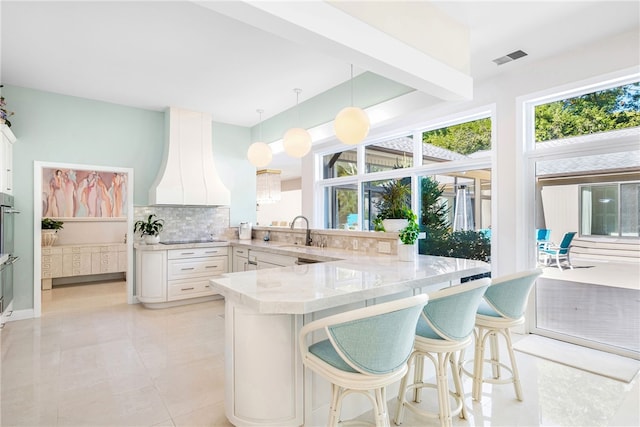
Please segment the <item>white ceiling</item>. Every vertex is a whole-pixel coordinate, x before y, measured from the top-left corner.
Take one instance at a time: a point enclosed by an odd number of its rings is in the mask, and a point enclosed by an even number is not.
[[[320,40],[317,34],[308,35],[279,24],[254,5],[242,2],[144,1],[140,2],[20,1],[3,0],[0,4],[2,29],[1,76],[2,83],[154,110],[174,106],[212,113],[214,121],[253,127],[259,120],[256,108],[264,109],[263,120],[275,115],[295,105],[294,87],[302,88],[301,102],[350,79],[349,64],[354,63],[356,74],[368,70],[411,86],[423,88],[418,74],[406,75],[381,52],[379,59]],[[470,74],[475,82],[543,58],[576,48],[597,39],[639,27],[640,2],[635,1],[511,1],[448,1],[431,3],[469,29],[470,43]],[[425,37],[419,25],[425,2],[398,2],[397,14],[384,9],[385,16],[376,16],[376,2],[353,2],[343,5],[352,17],[365,17],[370,23],[380,23],[386,19],[401,22],[415,30],[392,33],[385,27],[386,35],[400,37],[405,44],[420,49],[420,39]],[[284,6],[286,11],[302,12],[318,2],[262,2],[261,7]],[[516,62],[498,67],[491,60],[519,49],[526,51],[530,56]],[[348,37],[362,34],[349,34],[349,28],[338,28]],[[407,14],[407,8],[413,8],[415,13]],[[332,29],[330,21],[324,28]]]

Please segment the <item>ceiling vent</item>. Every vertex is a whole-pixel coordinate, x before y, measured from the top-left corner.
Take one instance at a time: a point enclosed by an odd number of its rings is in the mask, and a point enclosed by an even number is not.
[[[492,61],[498,65],[502,65],[509,62],[519,59],[528,55],[527,53],[521,50],[517,50],[502,57],[497,58]]]

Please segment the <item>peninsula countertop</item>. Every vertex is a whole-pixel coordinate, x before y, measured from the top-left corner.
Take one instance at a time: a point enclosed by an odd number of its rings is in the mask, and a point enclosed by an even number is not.
[[[303,253],[307,256],[324,254],[338,260],[319,263],[244,272],[230,273],[210,279],[211,285],[225,297],[261,314],[306,314],[343,305],[405,292],[417,288],[442,285],[466,277],[485,273],[491,270],[489,265],[480,261],[421,255],[417,255],[414,262],[399,261],[396,256],[366,255],[351,251],[335,249],[301,248],[288,254]],[[275,250],[277,245],[268,246]]]

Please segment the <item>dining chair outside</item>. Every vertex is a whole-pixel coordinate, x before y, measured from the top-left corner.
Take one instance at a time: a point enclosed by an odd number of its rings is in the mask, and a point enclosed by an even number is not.
[[[338,425],[341,409],[342,399],[352,393],[363,393],[372,403],[376,426],[390,426],[385,389],[388,385],[400,380],[407,371],[407,361],[413,349],[416,326],[420,314],[428,299],[426,293],[416,296],[354,310],[320,319],[303,326],[299,335],[300,352],[305,366],[332,383],[332,394],[328,426]],[[309,345],[308,340],[322,330],[328,338]]]
[[[573,269],[570,259],[570,254],[571,244],[576,232],[568,232],[565,233],[561,242],[559,245],[552,244],[547,244],[540,248],[539,249],[539,259],[543,259],[545,266],[549,264],[551,259],[555,259],[557,267],[562,271],[561,261],[565,261],[570,269]]]
[[[475,401],[482,401],[482,383],[501,384],[513,383],[517,400],[523,400],[521,386],[510,332],[510,328],[523,324],[525,320],[524,314],[530,292],[536,280],[542,273],[542,269],[534,269],[493,279],[486,291],[483,300],[478,309],[475,322],[475,348],[473,362],[474,366],[472,373],[464,369],[464,365],[472,361],[464,361],[460,363],[462,371],[473,378],[473,387],[472,396]],[[510,359],[510,366],[500,361],[498,343],[498,335],[503,336]],[[491,364],[492,377],[485,377],[483,370],[485,364]],[[487,340],[489,340],[490,352],[490,359],[485,359],[484,356]],[[508,372],[508,376],[501,375],[503,370]]]
[[[403,377],[398,394],[398,405],[395,418],[395,424],[400,425],[403,421],[405,408],[422,417],[439,419],[442,426],[452,426],[452,416],[460,414],[460,418],[466,418],[466,411],[464,405],[464,393],[460,378],[458,352],[471,344],[477,310],[484,294],[490,283],[490,279],[480,279],[451,287],[429,294],[429,302],[424,308],[417,326],[414,350],[409,360],[409,366],[414,366],[413,383],[408,385],[409,372]],[[436,388],[438,397],[438,412],[432,412],[420,407],[422,388]],[[436,384],[424,383],[424,364],[427,358],[434,364]],[[448,368],[449,364],[454,384],[455,391],[450,391],[448,380]],[[406,399],[409,391],[413,391],[413,401]],[[455,408],[451,410],[450,397],[455,401]]]

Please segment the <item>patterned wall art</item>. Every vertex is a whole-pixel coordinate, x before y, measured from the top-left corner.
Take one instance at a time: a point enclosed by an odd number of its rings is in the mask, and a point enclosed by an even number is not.
[[[105,171],[64,169],[58,168],[43,168],[42,181],[42,216],[52,218],[81,218],[92,219],[118,218],[127,219],[128,176],[126,173]]]

